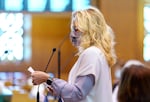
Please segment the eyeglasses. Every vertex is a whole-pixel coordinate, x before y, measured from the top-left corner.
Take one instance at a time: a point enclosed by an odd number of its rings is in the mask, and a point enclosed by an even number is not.
[[[73,25],[72,30],[70,34],[70,38],[73,40],[75,40],[79,39],[82,33],[75,25],[74,27]]]
[[[78,32],[80,30],[78,28],[74,28],[74,32]]]
[[[79,29],[75,26],[74,25],[72,30],[74,31],[72,32],[76,32],[75,33],[79,31]]]

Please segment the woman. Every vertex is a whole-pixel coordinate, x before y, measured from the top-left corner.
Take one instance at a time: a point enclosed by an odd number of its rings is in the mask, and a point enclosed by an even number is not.
[[[112,98],[113,98],[113,102],[118,102],[117,95],[118,97],[118,90],[120,79],[122,72],[125,68],[132,68],[130,66],[134,65],[139,66],[141,66],[145,64],[140,61],[135,59],[131,59],[127,61],[126,61],[124,65],[122,66],[123,67],[118,70],[117,71],[117,76],[116,76],[118,79],[118,81],[116,82],[114,87],[112,88],[114,88]]]
[[[147,67],[143,65],[132,65],[124,69],[122,73],[120,82],[118,90],[118,102],[150,102],[150,69]]]
[[[116,57],[114,51],[114,37],[111,29],[106,23],[102,13],[96,8],[94,7],[90,7],[90,8],[73,12],[72,14],[71,25],[71,29],[70,38],[73,45],[78,48],[78,53],[79,57],[78,59],[72,68],[69,74],[68,83],[64,80],[56,78],[51,79],[51,77],[49,80],[49,75],[43,72],[39,71],[35,71],[35,72],[31,74],[33,80],[33,84],[37,85],[42,83],[45,82],[50,86],[49,88],[53,93],[56,97],[57,96],[61,97],[64,102],[112,102],[112,89],[111,72],[111,68],[114,63],[115,63],[116,59]]]

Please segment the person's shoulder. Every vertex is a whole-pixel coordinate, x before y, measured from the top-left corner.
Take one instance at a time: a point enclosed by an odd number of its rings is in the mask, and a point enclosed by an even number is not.
[[[95,53],[99,53],[100,51],[101,50],[97,47],[95,46],[91,46],[84,50],[84,53],[92,53],[90,52]]]
[[[88,54],[89,56],[89,54],[94,55],[92,54],[97,55],[103,55],[102,51],[97,47],[96,46],[93,46],[89,47],[83,51],[84,54]]]

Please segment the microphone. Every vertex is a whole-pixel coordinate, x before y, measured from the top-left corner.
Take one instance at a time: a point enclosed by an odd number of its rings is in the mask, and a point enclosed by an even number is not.
[[[1,56],[0,54],[0,61],[4,59],[5,59],[5,57],[9,54],[9,50],[5,50],[2,54]]]
[[[55,51],[56,51],[56,48],[54,48],[53,47],[52,52],[51,56],[50,56],[47,64],[44,71],[45,73],[47,71],[49,64],[53,56]]]
[[[44,70],[44,72],[46,72],[51,61],[54,54],[56,50],[56,48],[53,48],[52,50],[52,54],[50,56],[47,64]],[[40,102],[40,96],[39,89],[40,85],[38,85],[37,94],[37,102]]]

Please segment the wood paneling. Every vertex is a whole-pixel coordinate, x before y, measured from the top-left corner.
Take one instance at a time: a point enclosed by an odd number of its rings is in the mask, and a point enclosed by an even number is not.
[[[144,34],[142,16],[143,18],[143,14],[141,11],[143,10],[144,2],[143,0],[129,0],[131,1],[123,0],[119,0],[121,1],[115,0],[101,0],[100,4],[100,8],[102,11],[105,17],[107,22],[113,29],[115,33],[116,41],[116,52],[119,60],[120,59],[126,60],[131,59],[136,59],[143,60],[143,38]]]

